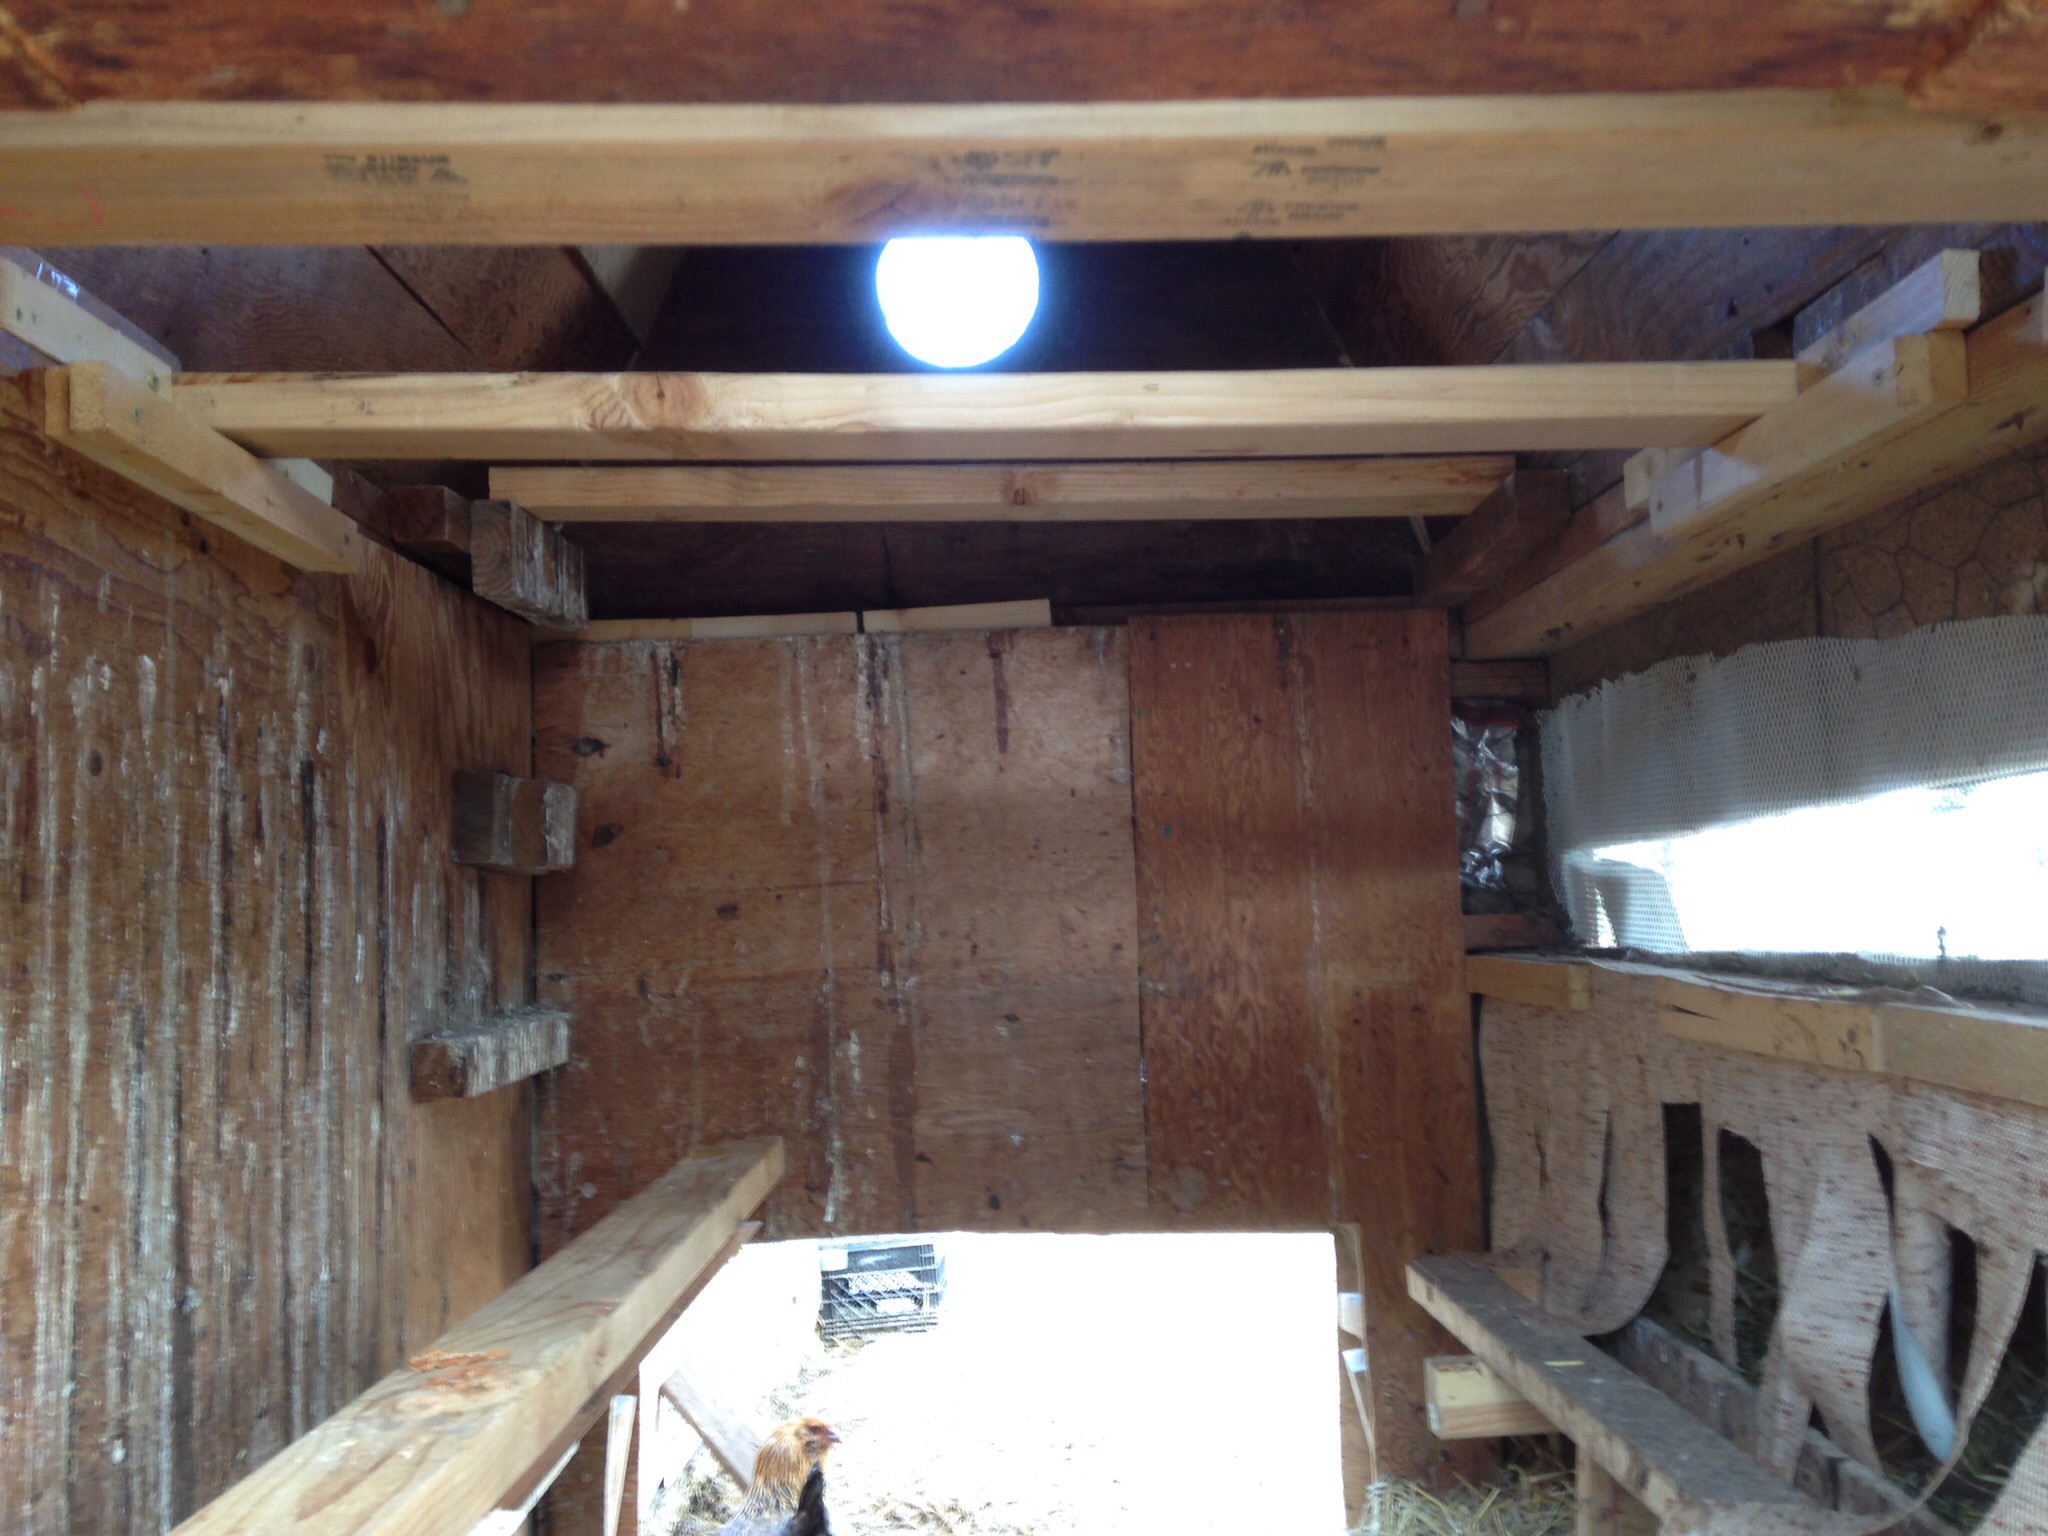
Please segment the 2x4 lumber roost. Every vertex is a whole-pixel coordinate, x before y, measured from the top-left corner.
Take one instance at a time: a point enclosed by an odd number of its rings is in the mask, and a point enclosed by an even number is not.
[[[224,527],[291,564],[307,571],[353,573],[362,567],[361,537],[347,517],[198,419],[176,399],[97,361],[47,371],[43,377],[44,427],[50,438],[199,516]]]
[[[1464,1256],[1441,1256],[1412,1260],[1407,1269],[1409,1294],[1550,1423],[1574,1441],[1581,1458],[1587,1458],[1658,1516],[1667,1532],[1742,1530],[1747,1517],[1762,1523],[1778,1515],[1813,1509],[1803,1495],[1736,1446],[1688,1415],[1683,1408],[1510,1288],[1497,1274]]]
[[[1923,488],[1933,486],[2048,436],[2048,320],[2040,293],[1966,333],[1966,397],[1894,431],[1824,460],[1741,513],[1700,530],[1666,538],[1645,517],[1621,516],[1604,499],[1580,511],[1579,518],[1613,519],[1614,532],[1577,559],[1523,589],[1485,595],[1466,614],[1467,655],[1482,659],[1550,654]]]
[[[711,1265],[783,1174],[782,1143],[773,1139],[738,1144],[681,1162],[570,1245],[176,1528],[184,1536],[397,1536],[426,1531],[465,1531],[497,1506],[523,1473],[561,1454],[557,1439],[596,1393],[602,1413],[613,1373],[634,1362],[680,1298]]]
[[[23,244],[387,243],[676,245],[863,242],[907,231],[1006,230],[1059,240],[1142,240],[1465,233],[1787,224],[2028,221],[2048,217],[2048,124],[2037,118],[1914,111],[1896,89],[1865,90],[968,105],[552,105],[400,103],[91,103],[67,113],[0,113],[0,240]]]
[[[1514,468],[1511,456],[1159,461],[1131,463],[762,465],[675,465],[606,467],[511,467],[492,470],[491,491],[550,521],[773,522],[1039,521],[1460,516],[1479,506]]]
[[[1711,444],[1797,395],[1797,364],[1788,360],[1168,373],[796,375],[688,374],[184,375],[174,398],[217,431],[267,455],[399,460],[906,460],[1244,458],[1373,454],[1450,454]]]

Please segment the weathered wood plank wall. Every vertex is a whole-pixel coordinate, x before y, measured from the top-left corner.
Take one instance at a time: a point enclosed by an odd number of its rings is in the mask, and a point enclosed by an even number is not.
[[[767,1206],[768,1236],[929,1228],[1117,1230],[1142,1224],[1144,1189],[1123,635],[1110,629],[543,647],[536,657],[536,771],[579,789],[579,865],[540,888],[541,995],[574,1008],[580,1022],[570,1068],[543,1090],[539,1178],[543,1248],[558,1247],[693,1146],[772,1130],[788,1138],[791,1172]]]
[[[0,1526],[22,1532],[165,1530],[528,1267],[528,1111],[519,1093],[415,1107],[407,1088],[408,1037],[524,998],[530,974],[530,882],[455,868],[447,859],[448,781],[457,767],[526,768],[531,746],[526,629],[378,548],[361,578],[305,577],[50,444],[26,423],[16,382],[0,378],[0,1295]]]
[[[1482,1241],[1471,1016],[1465,989],[1450,769],[1448,645],[1441,613],[1405,612],[1140,621],[1132,626],[1132,694],[1149,1161],[1156,1207],[1191,1227],[1358,1224],[1379,1472],[1426,1479],[1470,1466],[1471,1448],[1437,1443],[1421,1417],[1422,1359],[1452,1346],[1405,1297],[1404,1263],[1424,1253],[1470,1250]]]

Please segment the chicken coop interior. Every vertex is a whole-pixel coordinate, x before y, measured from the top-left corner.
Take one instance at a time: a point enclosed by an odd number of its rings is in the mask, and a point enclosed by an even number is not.
[[[1371,1536],[2039,1536],[2048,1521],[2048,15],[2033,0],[1416,0],[761,6],[738,0],[365,0],[340,10],[231,1],[7,0],[0,12],[0,1531],[28,1536],[996,1536],[1278,1530]]]

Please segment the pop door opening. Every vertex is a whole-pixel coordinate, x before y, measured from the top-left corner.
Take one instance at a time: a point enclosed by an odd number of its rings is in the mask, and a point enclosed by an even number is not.
[[[1327,1233],[1051,1235],[942,1233],[887,1240],[933,1243],[946,1262],[946,1284],[935,1327],[828,1343],[819,1338],[821,1255],[844,1240],[759,1243],[739,1252],[651,1356],[689,1378],[642,1408],[633,1503],[642,1536],[715,1531],[737,1506],[739,1490],[676,1401],[693,1391],[719,1413],[757,1435],[794,1416],[819,1415],[843,1437],[827,1465],[827,1505],[836,1529],[946,1536],[1039,1536],[1155,1530],[1234,1532],[1263,1528],[1334,1532],[1344,1529],[1339,1409],[1332,1366],[1337,1341],[1335,1244]]]

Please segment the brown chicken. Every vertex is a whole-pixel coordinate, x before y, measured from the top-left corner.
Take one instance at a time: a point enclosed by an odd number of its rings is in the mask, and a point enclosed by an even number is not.
[[[778,1425],[757,1453],[752,1484],[739,1511],[721,1530],[718,1536],[830,1536],[824,1501],[823,1461],[839,1437],[829,1424],[812,1416]]]

